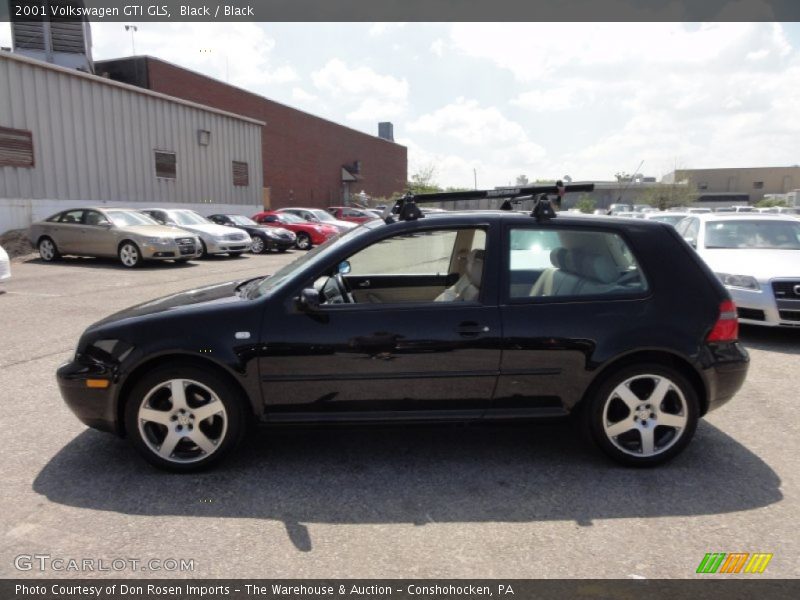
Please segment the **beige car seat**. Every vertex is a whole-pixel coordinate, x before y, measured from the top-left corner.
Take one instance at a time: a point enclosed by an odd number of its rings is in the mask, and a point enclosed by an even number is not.
[[[478,301],[484,264],[484,255],[485,251],[482,249],[474,249],[469,252],[465,271],[456,283],[443,291],[434,301],[439,302],[469,301],[474,302]]]

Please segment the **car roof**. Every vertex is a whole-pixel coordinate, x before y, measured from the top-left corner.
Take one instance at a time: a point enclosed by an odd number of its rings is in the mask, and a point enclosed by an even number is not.
[[[517,221],[521,224],[532,224],[552,222],[556,224],[572,225],[576,224],[585,225],[604,225],[616,227],[633,225],[657,228],[669,227],[668,225],[639,218],[627,218],[615,216],[594,215],[579,213],[558,212],[555,218],[539,222],[526,211],[482,210],[458,210],[439,213],[427,213],[421,221],[429,222],[450,221],[471,223],[489,220],[508,222],[513,222]]]

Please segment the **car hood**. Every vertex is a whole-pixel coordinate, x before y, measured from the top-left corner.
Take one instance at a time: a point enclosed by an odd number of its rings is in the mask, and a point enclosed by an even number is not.
[[[186,230],[170,226],[154,225],[138,225],[118,228],[116,230],[125,234],[137,235],[145,237],[156,237],[154,236],[174,238],[185,237],[189,235]]]
[[[220,236],[235,233],[243,233],[242,229],[211,223],[204,224],[180,225],[176,227],[199,233],[203,233],[215,236]]]
[[[161,313],[187,310],[191,308],[200,308],[244,301],[241,297],[236,294],[236,287],[243,281],[240,280],[200,287],[162,297],[119,311],[92,325],[91,329],[129,319],[153,315]]]
[[[800,250],[764,249],[713,249],[701,251],[701,256],[714,272],[741,275],[748,275],[764,281],[774,278],[800,277]]]

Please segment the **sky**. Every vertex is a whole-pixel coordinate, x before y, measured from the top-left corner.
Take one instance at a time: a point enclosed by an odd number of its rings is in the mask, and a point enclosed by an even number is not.
[[[795,165],[800,162],[800,24],[776,23],[540,23],[139,23],[134,37],[135,53],[155,56],[375,136],[378,121],[393,121],[396,141],[408,147],[410,175],[433,166],[435,182],[443,186],[472,187],[476,178],[480,188],[513,184],[519,174],[534,179],[611,180],[617,172],[639,172],[660,178],[675,168],[698,168]],[[95,60],[132,55],[132,40],[123,23],[94,23],[92,31]],[[0,24],[0,46],[10,46],[8,23]]]

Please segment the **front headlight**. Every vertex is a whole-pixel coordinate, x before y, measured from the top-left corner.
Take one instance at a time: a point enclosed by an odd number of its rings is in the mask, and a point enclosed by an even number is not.
[[[172,244],[174,240],[170,238],[150,237],[144,239],[144,243],[148,244],[157,245],[164,245],[164,246]]]
[[[760,290],[760,286],[755,278],[751,276],[721,273],[716,273],[717,276],[722,283],[727,287],[731,287],[754,290]]]

